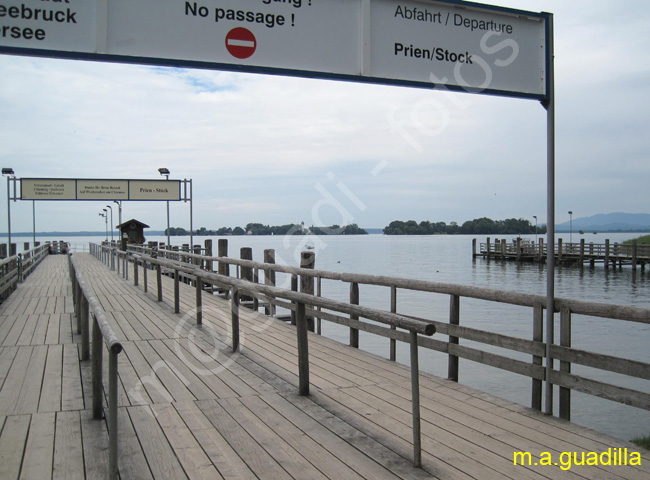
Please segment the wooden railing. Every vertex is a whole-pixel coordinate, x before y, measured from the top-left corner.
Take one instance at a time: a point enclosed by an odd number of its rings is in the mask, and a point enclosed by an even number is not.
[[[268,285],[263,285],[206,271],[193,264],[201,256],[195,255],[186,263],[177,262],[140,253],[119,251],[112,247],[91,245],[91,253],[101,260],[108,266],[124,262],[121,268],[123,278],[128,279],[128,263],[132,263],[134,285],[139,285],[139,272],[141,268],[144,274],[153,267],[156,271],[158,301],[163,301],[162,288],[162,279],[163,269],[174,274],[174,308],[176,313],[180,313],[180,277],[184,276],[195,282],[196,302],[196,325],[202,325],[202,293],[205,282],[228,290],[231,303],[232,348],[234,352],[239,348],[240,328],[240,299],[245,296],[253,296],[294,311],[297,336],[299,391],[299,395],[308,395],[310,386],[309,377],[308,328],[309,316],[324,315],[324,312],[318,312],[316,308],[330,310],[329,318],[337,318],[341,321],[350,320],[336,314],[343,314],[355,319],[364,318],[387,325],[389,329],[402,329],[411,353],[411,379],[414,456],[413,461],[415,466],[421,467],[421,442],[418,345],[426,339],[435,333],[436,329],[433,322],[343,302]],[[360,320],[353,320],[357,328],[372,326]],[[144,284],[145,292],[148,284],[145,276]]]
[[[650,363],[627,359],[573,348],[571,344],[573,316],[580,315],[631,324],[650,324],[650,309],[646,309],[559,298],[554,301],[555,312],[559,314],[560,335],[559,342],[548,346],[552,360],[559,361],[559,369],[553,361],[548,379],[543,364],[547,346],[544,342],[543,319],[547,297],[542,296],[475,287],[391,277],[334,272],[285,266],[224,257],[210,257],[168,250],[158,250],[154,255],[172,260],[178,268],[182,265],[195,269],[198,262],[211,271],[228,272],[227,266],[235,265],[238,277],[243,268],[252,269],[254,281],[268,283],[272,272],[288,274],[295,278],[309,277],[315,280],[317,287],[316,296],[323,297],[322,280],[331,280],[349,283],[351,304],[359,304],[358,285],[386,286],[391,305],[391,313],[397,313],[397,294],[402,291],[429,292],[449,297],[448,322],[433,321],[420,318],[418,320],[434,324],[438,332],[449,336],[447,341],[435,338],[420,338],[419,345],[448,355],[448,378],[458,381],[459,359],[466,359],[531,378],[531,407],[541,411],[542,399],[542,384],[546,381],[546,389],[555,384],[559,387],[560,403],[559,417],[570,419],[571,403],[571,391],[577,391],[644,409],[650,410],[650,394],[641,390],[633,390],[572,373],[571,365],[581,365],[608,372],[613,372],[640,380],[650,380]],[[529,308],[530,335],[527,339],[461,325],[461,299],[471,299]],[[325,311],[312,310],[308,313],[316,318],[344,325],[350,328],[351,345],[355,347],[355,332],[362,330],[390,338],[392,353],[395,340],[409,342],[409,334],[394,329],[361,322],[355,318],[347,318]],[[460,339],[531,355],[530,362],[494,353],[478,347],[461,345]],[[292,309],[293,307],[271,296],[259,299],[275,305]]]
[[[70,253],[69,258],[70,279],[72,284],[73,300],[77,323],[77,334],[81,334],[81,361],[91,360],[92,368],[92,405],[93,419],[104,419],[103,406],[103,346],[105,341],[109,351],[108,395],[109,465],[108,479],[118,479],[118,356],[122,351],[122,346],[112,328],[100,303],[92,292],[92,288],[79,268],[74,255]],[[88,324],[92,319],[92,331]]]
[[[32,273],[32,272],[45,257],[48,253],[48,244],[37,247],[7,258],[0,261],[0,302],[4,301],[16,288],[18,283],[20,283]]]

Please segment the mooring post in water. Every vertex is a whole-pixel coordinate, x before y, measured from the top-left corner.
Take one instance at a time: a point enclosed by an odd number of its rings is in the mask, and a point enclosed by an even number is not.
[[[205,256],[208,257],[212,257],[213,253],[213,243],[211,239],[206,239],[204,243],[205,251]],[[210,272],[213,271],[213,261],[210,259],[205,261],[205,267],[204,265],[205,270]]]
[[[224,258],[228,257],[228,239],[218,239],[218,252],[217,257]],[[229,276],[229,264],[222,262],[218,262],[218,272],[220,275]]]

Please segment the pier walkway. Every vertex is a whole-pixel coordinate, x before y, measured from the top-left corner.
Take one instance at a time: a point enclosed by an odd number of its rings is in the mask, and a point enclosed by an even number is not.
[[[125,350],[119,355],[119,478],[194,479],[424,479],[650,479],[650,453],[642,451],[641,466],[614,465],[614,453],[640,451],[636,446],[443,379],[421,374],[422,469],[412,467],[410,368],[310,333],[311,394],[307,397],[298,396],[298,361],[295,327],[247,309],[241,309],[241,349],[233,354],[229,346],[230,302],[217,296],[203,295],[203,327],[196,327],[194,320],[194,287],[181,285],[181,314],[173,313],[173,280],[164,276],[164,302],[157,301],[154,275],[150,275],[148,293],[112,272],[88,254],[75,254]],[[79,337],[76,333],[67,256],[48,256],[36,270],[0,307],[0,479],[105,478],[108,467],[108,437],[105,421],[91,419],[90,362],[80,361]],[[575,466],[564,451],[573,454],[611,452],[610,465]],[[514,465],[514,452],[531,452],[531,465]],[[546,459],[558,465],[535,465]]]

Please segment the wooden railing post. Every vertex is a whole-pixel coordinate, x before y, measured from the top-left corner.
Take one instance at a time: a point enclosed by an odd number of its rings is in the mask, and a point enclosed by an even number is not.
[[[253,268],[244,266],[241,266],[241,279],[250,282],[254,282],[254,277]],[[253,252],[251,247],[241,247],[240,252],[240,259],[253,261]],[[247,295],[240,295],[240,301],[244,302],[253,300],[253,298]]]
[[[610,240],[606,238],[605,243],[605,252],[604,265],[606,270],[609,269],[610,253]]]
[[[108,423],[109,433],[109,478],[114,479],[118,479],[118,353],[110,349],[109,358],[109,393],[108,397],[109,413]]]
[[[412,395],[412,411],[413,433],[414,458],[413,462],[415,467],[418,468],[422,467],[421,452],[421,431],[420,408],[419,370],[418,345],[418,336],[416,332],[411,331],[410,334],[411,385]]]
[[[146,294],[148,291],[148,286],[147,269],[148,271],[146,260],[143,259],[142,263],[143,271],[143,290]]]
[[[543,343],[543,306],[540,304],[535,304],[533,311],[533,341]],[[534,378],[532,379],[531,402],[531,408],[541,411],[542,407],[542,389],[543,381]],[[543,357],[537,356],[533,356],[532,361],[533,365],[537,365],[541,366],[543,362]]]
[[[231,303],[231,318],[232,340],[232,349],[234,353],[238,350],[240,341],[239,328],[239,307],[240,299],[238,290],[233,286],[230,291]]]
[[[571,311],[567,308],[562,308],[560,314],[560,345],[566,347],[571,347],[571,334],[572,326]],[[560,418],[570,421],[571,417],[571,392],[570,388],[564,387],[559,387],[559,412]],[[560,371],[566,373],[571,373],[571,363],[566,361],[560,361]]]
[[[449,321],[450,325],[459,325],[460,321],[460,297],[457,295],[450,295],[450,312]],[[448,359],[448,379],[453,381],[458,382],[459,372],[459,357],[455,355],[449,354]],[[459,345],[459,339],[457,336],[449,335],[449,345]]]
[[[159,264],[156,265],[157,277],[157,297],[159,302],[163,301],[162,280],[162,266]]]
[[[180,286],[179,271],[178,269],[174,269],[174,309],[175,313],[180,313]]]
[[[134,286],[138,286],[139,284],[138,265],[138,261],[136,257],[134,257],[133,262],[134,269],[133,273],[134,281]]]
[[[202,325],[202,301],[203,279],[197,275],[196,280],[196,321],[198,326]]]
[[[314,295],[314,280],[312,276],[306,275],[300,275],[300,292],[305,294]],[[300,267],[307,269],[314,269],[315,265],[315,253],[310,251],[303,251],[301,254],[301,262]],[[308,330],[314,332],[315,328],[314,318],[308,315],[306,318]]]
[[[103,337],[96,318],[93,318],[92,325],[92,392],[92,410],[94,419],[103,419],[103,384],[102,380],[103,364]]]
[[[298,277],[296,274],[292,274],[291,279],[291,290],[295,292],[299,291],[298,290]],[[292,325],[296,325],[296,314],[295,307],[291,312],[291,323]],[[295,302],[291,302],[294,304],[295,306]]]
[[[83,299],[81,305],[81,333],[82,337],[81,354],[81,360],[88,360],[90,357],[90,327],[89,323],[90,317],[89,305],[88,301],[84,295],[82,295]]]
[[[350,304],[359,305],[360,298],[359,295],[359,284],[355,282],[350,284]],[[359,348],[359,330],[356,328],[350,327],[350,346],[354,348]],[[359,319],[359,315],[350,315],[350,319],[355,320]]]
[[[306,315],[306,307],[304,303],[298,302],[296,305],[296,318],[297,334],[298,356],[299,382],[299,395],[304,396],[309,395],[309,365],[308,342],[308,327]]]
[[[269,268],[264,270],[264,284],[271,286],[276,286],[276,276],[275,271]],[[275,249],[264,249],[264,263],[272,265],[276,264],[275,263]],[[276,306],[270,303],[265,309],[265,314],[271,316],[275,316],[276,310]]]

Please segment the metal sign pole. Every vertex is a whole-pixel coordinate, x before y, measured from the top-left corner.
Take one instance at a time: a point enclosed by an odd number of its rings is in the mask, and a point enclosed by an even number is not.
[[[553,366],[553,361],[551,357],[551,346],[554,341],[554,307],[555,243],[555,109],[554,86],[554,44],[553,15],[549,14],[547,22],[547,38],[548,100],[542,102],[547,111],[547,298],[546,321],[546,344],[545,377],[546,381],[545,396],[545,406],[544,413],[551,416],[553,412],[553,386],[550,381],[550,377]]]
[[[9,175],[7,178],[7,205],[8,233],[7,258],[11,256],[11,228],[10,199],[10,182],[11,178]]]

